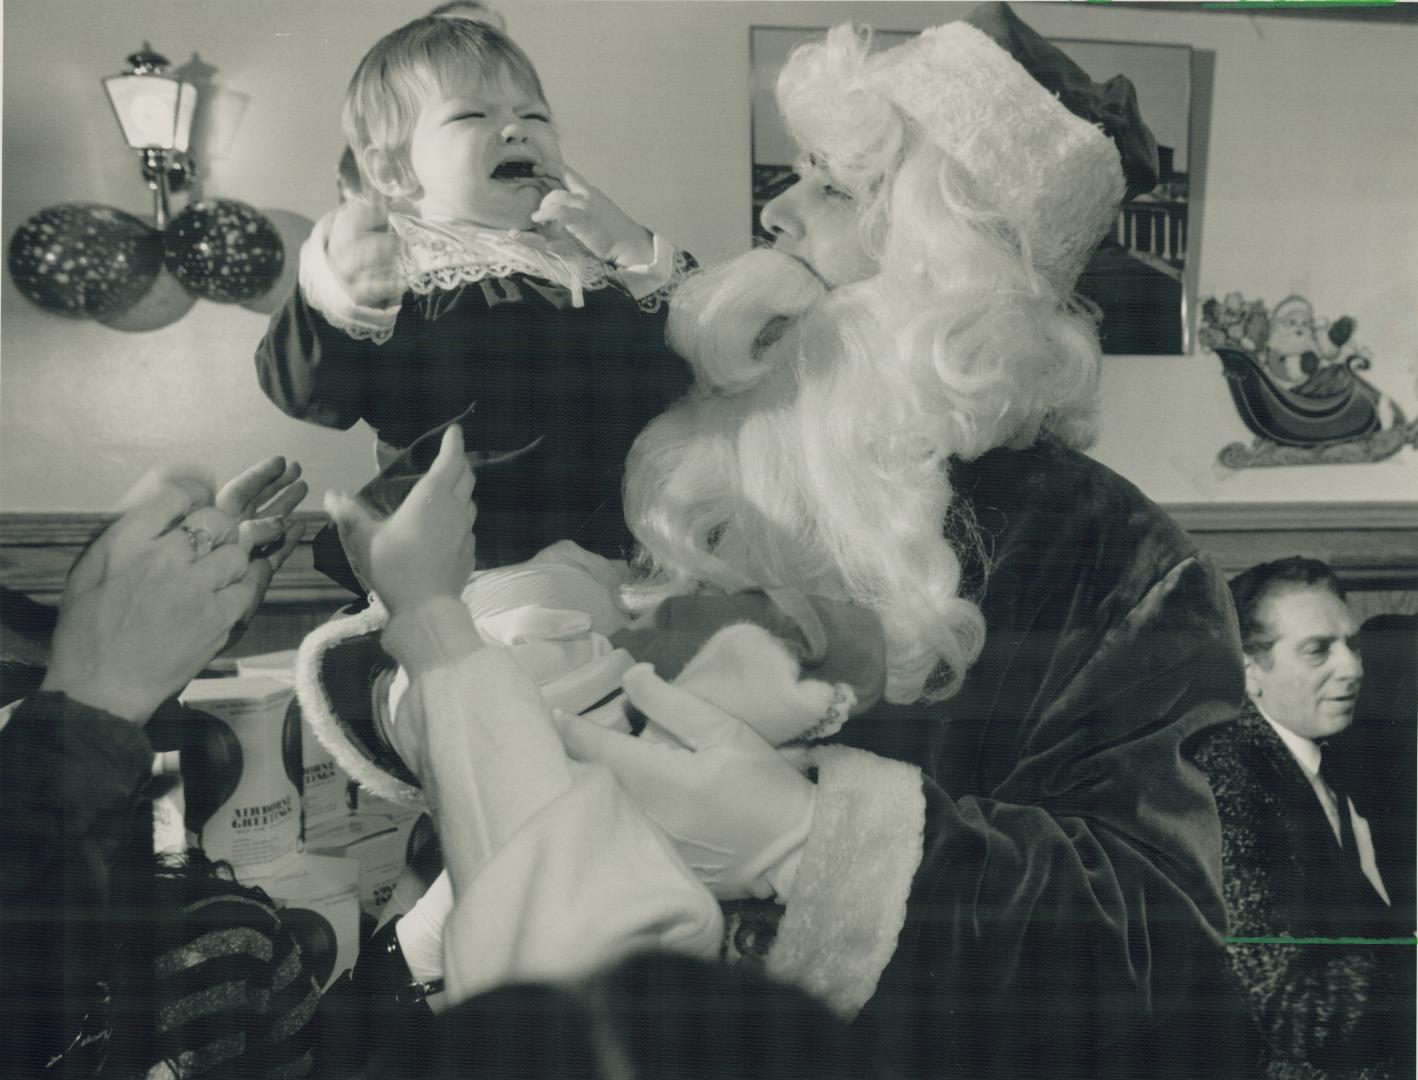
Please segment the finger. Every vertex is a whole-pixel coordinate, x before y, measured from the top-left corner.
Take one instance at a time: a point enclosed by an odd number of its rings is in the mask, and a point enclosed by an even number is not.
[[[260,561],[265,563],[272,576],[278,571],[297,546],[304,535],[304,525],[298,522],[290,524],[285,533],[280,546]]]
[[[644,743],[631,735],[612,730],[554,708],[552,718],[567,752],[575,761],[604,764],[624,780],[637,775],[666,776],[667,767],[681,751]]]
[[[143,501],[127,510],[98,542],[105,547],[153,539],[169,531],[173,525],[198,508],[210,503],[212,496],[211,488],[194,479],[174,479],[168,478]]]
[[[249,503],[247,509],[247,516],[273,516],[287,511],[272,508],[271,504],[277,499],[286,499],[291,488],[295,487],[302,471],[299,463],[293,461],[286,464],[279,476],[269,482]]]
[[[237,538],[239,529],[237,519],[214,506],[200,508],[187,516],[182,522],[180,527],[192,539],[194,550],[200,556],[211,550]]]
[[[341,492],[332,490],[326,493],[324,500],[324,508],[341,534],[372,530],[378,523],[361,502]]]
[[[576,171],[563,163],[560,179],[567,191],[574,195],[584,196],[589,195],[592,189],[585,179]]]
[[[634,666],[624,674],[622,684],[631,703],[692,750],[703,750],[715,747],[732,747],[748,753],[772,753],[772,748],[748,724],[702,699],[690,691],[666,682],[657,675],[650,664],[642,663]]]
[[[245,516],[271,496],[265,493],[269,486],[283,474],[286,468],[285,458],[279,456],[273,456],[249,467],[223,485],[215,497],[215,506],[236,518]]]
[[[426,477],[419,482],[421,486],[426,479],[430,483],[430,487],[435,486],[451,492],[462,479],[464,474],[470,471],[463,449],[464,441],[461,427],[457,424],[451,424],[445,431],[441,440],[439,453],[432,464]]]
[[[457,479],[451,492],[455,498],[469,501],[470,503],[475,484],[475,472],[470,466]]]
[[[238,533],[235,543],[249,554],[253,553],[259,548],[266,547],[284,539],[287,523],[283,517],[264,517],[240,523],[238,527]]]
[[[262,517],[288,517],[309,494],[309,485],[304,480],[295,480],[268,503],[258,504],[258,508],[252,513],[258,513]]]
[[[564,190],[553,190],[546,195],[530,217],[533,222],[541,224],[557,221],[571,204],[571,196]]]
[[[228,544],[214,550],[196,561],[192,569],[197,581],[215,592],[219,591],[240,580],[244,577],[251,561],[246,551],[234,544]]]
[[[213,546],[205,530],[189,531],[186,527],[180,526],[134,551],[156,551],[155,566],[166,573],[177,573],[203,555],[211,551]]]
[[[248,564],[247,570],[240,579],[216,592],[216,600],[224,626],[229,629],[241,621],[257,607],[271,579],[271,571],[264,561],[256,561]]]

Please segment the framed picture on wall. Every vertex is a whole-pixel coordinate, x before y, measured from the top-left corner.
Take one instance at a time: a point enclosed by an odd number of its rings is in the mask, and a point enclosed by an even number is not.
[[[1160,181],[1154,190],[1123,205],[1113,229],[1091,259],[1078,284],[1078,292],[1098,306],[1101,314],[1100,335],[1105,353],[1123,355],[1175,355],[1191,351],[1195,305],[1196,258],[1191,232],[1200,214],[1191,154],[1195,121],[1192,105],[1192,51],[1189,46],[1051,39],[1099,83],[1121,73],[1134,82],[1141,111],[1159,145]],[[759,220],[762,207],[794,181],[794,148],[779,119],[774,98],[776,77],[793,46],[822,34],[824,29],[757,27],[751,29],[752,226],[755,239],[768,240]],[[914,33],[878,30],[873,37],[873,49],[888,49],[909,39]]]

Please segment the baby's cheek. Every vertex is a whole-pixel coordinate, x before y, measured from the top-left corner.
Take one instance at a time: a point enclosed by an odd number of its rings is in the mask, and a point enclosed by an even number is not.
[[[555,136],[548,136],[540,145],[544,167],[556,166],[548,170],[559,173],[564,164],[559,143]]]

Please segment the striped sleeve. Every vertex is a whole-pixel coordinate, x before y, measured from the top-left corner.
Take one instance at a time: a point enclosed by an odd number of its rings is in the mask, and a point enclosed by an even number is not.
[[[166,934],[153,965],[158,1006],[155,1024],[159,1052],[176,1078],[216,1076],[228,1073],[274,1080],[315,1075],[313,1018],[320,988],[306,967],[298,944],[282,924],[278,910],[258,894],[227,882],[228,889],[197,898],[184,906]]]

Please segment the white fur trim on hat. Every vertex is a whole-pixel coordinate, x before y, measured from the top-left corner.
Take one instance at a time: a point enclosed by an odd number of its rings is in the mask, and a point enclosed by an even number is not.
[[[295,668],[296,692],[303,718],[321,743],[332,755],[341,769],[370,793],[393,802],[424,809],[426,805],[422,791],[385,772],[368,759],[348,738],[343,725],[335,714],[321,678],[322,659],[327,652],[346,640],[383,629],[388,620],[387,612],[376,600],[367,608],[353,615],[334,619],[311,632],[303,640],[298,650]]]
[[[985,33],[965,23],[957,22],[926,30],[913,40],[877,55],[868,62],[868,82],[891,101],[970,174],[982,194],[993,200],[1029,245],[1033,264],[1062,291],[1069,292],[1091,253],[1110,230],[1127,187],[1116,145],[1099,127],[1073,114]]]

